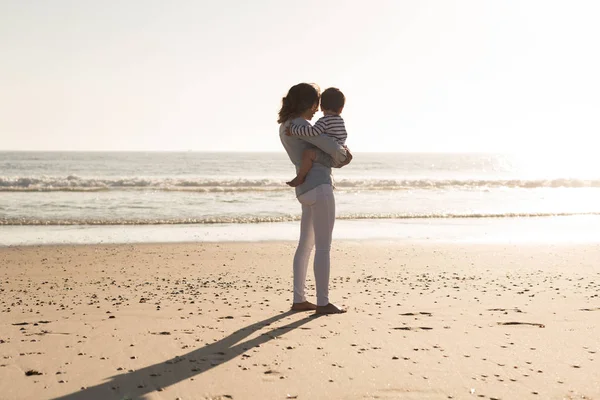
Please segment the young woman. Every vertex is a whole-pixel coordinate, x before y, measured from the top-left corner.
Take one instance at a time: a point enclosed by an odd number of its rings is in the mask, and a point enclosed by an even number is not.
[[[298,246],[293,260],[294,290],[292,310],[301,311],[315,310],[321,314],[343,313],[345,310],[329,302],[330,252],[335,216],[335,202],[330,168],[315,162],[304,182],[295,188],[297,197],[302,207],[301,230]],[[286,128],[291,121],[296,125],[308,125],[318,108],[320,95],[318,88],[305,82],[292,87],[283,99],[278,121],[280,123],[279,132],[280,139],[291,161],[295,166],[297,172],[301,164],[303,150],[312,147],[317,147],[333,157],[343,154],[345,161],[341,166],[348,164],[352,159],[351,153],[329,137],[325,136],[306,137],[286,135]],[[316,306],[306,300],[305,285],[309,255],[315,246],[314,269],[317,297]]]

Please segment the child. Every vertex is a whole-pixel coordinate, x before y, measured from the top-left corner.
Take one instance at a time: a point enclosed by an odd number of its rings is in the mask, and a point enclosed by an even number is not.
[[[344,147],[347,135],[343,118],[340,116],[345,104],[345,96],[338,88],[328,88],[322,93],[320,103],[321,109],[324,115],[312,126],[300,126],[291,124],[288,128],[286,135],[295,136],[315,136],[324,135],[330,137]],[[331,156],[316,148],[312,148],[304,151],[302,157],[301,165],[297,175],[292,181],[286,183],[292,187],[296,187],[303,183],[314,162],[317,162],[329,167],[335,167],[339,166],[340,162],[336,162]]]

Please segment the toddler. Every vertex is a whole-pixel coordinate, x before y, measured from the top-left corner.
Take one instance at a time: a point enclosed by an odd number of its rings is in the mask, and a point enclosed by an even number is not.
[[[324,135],[331,138],[341,145],[345,146],[347,135],[343,118],[341,116],[345,103],[345,96],[339,89],[331,87],[327,89],[322,93],[320,101],[321,109],[324,115],[312,126],[308,125],[302,126],[291,124],[286,131],[286,135],[293,136],[315,136]],[[332,157],[321,150],[316,148],[311,148],[304,151],[302,157],[301,165],[296,177],[292,181],[286,182],[289,186],[296,187],[303,183],[314,162],[330,167],[338,167],[343,160],[336,162]]]

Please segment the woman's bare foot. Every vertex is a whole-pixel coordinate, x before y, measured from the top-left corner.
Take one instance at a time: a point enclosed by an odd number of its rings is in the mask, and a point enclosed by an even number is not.
[[[346,309],[340,308],[331,303],[330,303],[325,306],[317,306],[316,309],[316,313],[319,314],[333,314],[346,313],[347,311]]]
[[[286,182],[286,184],[292,187],[296,187],[303,183],[304,183],[305,179],[302,179],[298,177],[295,177],[292,181]]]
[[[317,306],[307,301],[300,303],[293,303],[291,310],[294,311],[309,311],[316,310]]]

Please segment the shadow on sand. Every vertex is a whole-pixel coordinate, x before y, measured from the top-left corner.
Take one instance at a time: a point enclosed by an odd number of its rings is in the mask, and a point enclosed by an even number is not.
[[[297,313],[293,311],[287,311],[240,329],[228,336],[218,341],[178,357],[131,372],[110,377],[106,382],[83,389],[75,393],[55,398],[54,400],[96,400],[119,399],[143,399],[143,396],[154,391],[161,390],[186,379],[194,377],[231,360],[251,349],[268,342],[319,317],[315,314],[310,314],[304,318],[273,329],[253,339],[238,343],[262,328]]]

